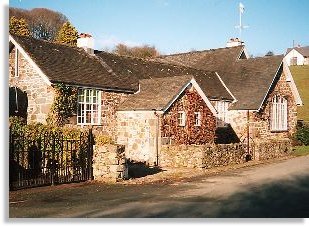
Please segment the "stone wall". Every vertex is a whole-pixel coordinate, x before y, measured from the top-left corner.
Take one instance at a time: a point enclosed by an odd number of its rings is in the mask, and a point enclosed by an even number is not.
[[[215,137],[216,121],[215,117],[211,111],[202,98],[193,87],[190,89],[186,89],[181,97],[177,101],[176,100],[165,114],[164,112],[163,118],[161,124],[161,131],[162,137],[167,138],[171,140],[173,144],[201,144],[212,143]],[[178,126],[178,111],[184,111],[186,116],[185,126]],[[195,112],[201,112],[201,126],[195,126],[194,117]]]
[[[27,123],[36,122],[46,123],[47,116],[50,110],[54,97],[54,91],[52,87],[46,83],[38,73],[25,58],[19,51],[18,58],[18,66],[19,64],[18,73],[18,77],[15,77],[15,47],[9,54],[9,87],[18,87],[21,91],[26,92],[28,100],[28,108]]]
[[[156,160],[157,146],[156,136],[158,131],[159,134],[159,125],[158,119],[154,112],[155,111],[118,111],[116,115],[117,115],[117,131],[116,140],[117,144],[125,145],[126,149],[126,156],[129,160],[137,162],[146,162],[151,165],[157,162]],[[159,145],[161,141],[158,140]],[[160,133],[158,137],[160,139]]]
[[[208,145],[166,145],[161,147],[160,154],[159,165],[163,167],[178,167],[201,168],[209,168],[234,164],[237,164],[245,162],[246,151],[243,145],[239,144],[217,145]]]
[[[292,91],[287,81],[284,73],[282,73],[275,87],[271,91],[266,100],[260,112],[254,111],[249,111],[249,124],[250,136],[253,140],[258,139],[263,139],[261,140],[270,139],[280,139],[291,138],[296,129],[297,117],[297,106],[293,96]],[[271,99],[276,95],[280,95],[287,98],[288,102],[288,130],[280,132],[271,132],[270,127]],[[246,138],[247,128],[247,110],[232,110],[228,112],[228,117],[232,128],[233,128],[240,139]]]
[[[266,141],[256,141],[251,147],[253,155],[255,160],[261,160],[259,161],[277,158],[284,157],[291,154],[292,152],[292,148],[291,141],[288,139],[285,139],[281,140],[264,142]]]
[[[93,161],[93,172],[94,180],[103,181],[115,182],[119,180],[128,178],[128,166],[126,161],[125,152],[125,146],[107,144],[103,146],[94,146]]]
[[[247,147],[243,144],[240,143],[236,144],[224,144],[216,145],[212,144],[200,145],[166,145],[162,146],[159,156],[159,165],[162,167],[178,167],[201,168],[210,168],[238,164],[243,163],[247,161]],[[252,154],[252,159],[261,161],[269,159],[273,159],[283,157],[291,154],[292,148],[291,144],[289,140],[280,140],[276,141],[260,141],[256,142],[249,147]]]
[[[110,136],[115,140],[116,136],[116,124],[117,126],[116,110],[120,103],[121,103],[127,98],[128,94],[124,93],[112,92],[103,91],[101,97],[102,106],[101,107],[101,126],[97,127],[94,127],[94,130],[102,131],[103,132]]]

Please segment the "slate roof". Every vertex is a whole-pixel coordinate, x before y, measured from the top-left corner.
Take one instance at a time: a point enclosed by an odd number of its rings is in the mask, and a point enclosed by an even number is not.
[[[221,48],[213,50],[199,51],[163,56],[151,61],[112,54],[101,51],[96,51],[94,56],[87,54],[83,49],[49,42],[26,37],[20,37],[12,34],[12,36],[30,56],[52,83],[60,82],[68,84],[93,87],[114,90],[120,90],[133,93],[137,91],[139,87],[139,81],[145,79],[151,79],[171,77],[188,75],[195,78],[198,83],[207,97],[211,99],[221,99],[234,100],[222,84],[214,71],[218,73],[228,88],[238,100],[231,108],[236,109],[250,109],[257,110],[260,106],[282,62],[283,56],[272,56],[259,58],[243,59],[239,59],[244,50],[244,46]],[[152,92],[156,92],[154,88]]]
[[[268,91],[273,81],[278,74],[280,75],[282,68],[281,64],[284,56],[279,54],[278,56],[274,56],[254,58],[239,60],[237,62],[231,71],[227,72],[221,73],[221,77],[227,86],[236,98],[238,101],[229,109],[258,110],[262,103],[264,98]]]
[[[297,51],[305,57],[309,57],[309,46],[304,46],[306,47],[300,47],[288,48],[286,54],[288,54],[291,50],[295,49]]]
[[[100,51],[95,51],[95,55],[88,55],[82,48],[72,47],[60,44],[53,43],[28,37],[24,37],[11,35],[16,42],[21,46],[49,79],[53,83],[64,83],[74,85],[93,87],[112,90],[119,90],[133,93],[139,90],[139,81],[143,79],[167,77],[175,76],[190,75],[196,76],[197,80],[202,88],[206,96],[215,99],[221,99],[234,100],[224,87],[214,72],[207,72],[187,67],[149,61],[141,59],[121,56]]]
[[[193,78],[192,75],[186,75],[184,76],[168,77],[149,79],[145,79],[140,81],[141,88],[139,93],[128,96],[130,97],[126,101],[119,106],[118,110],[157,110],[159,111],[164,109],[177,96],[188,82]]]
[[[60,82],[72,85],[77,85],[101,88],[110,89],[118,89],[128,91],[136,91],[138,88],[138,83],[130,83],[126,78],[121,75],[115,75],[108,71],[108,69],[98,60],[96,56],[92,56],[86,53],[83,49],[49,42],[32,38],[13,35],[11,35],[16,42],[21,46],[49,79],[52,83],[56,83]]]
[[[160,62],[152,61],[129,57],[121,56],[101,51],[96,51],[95,54],[103,60],[111,69],[114,74],[121,75],[127,78],[131,83],[139,81],[143,79],[149,79],[178,76],[189,75],[193,76],[207,97],[211,99],[222,99],[233,100],[233,98],[228,92],[222,84],[215,73],[216,72],[209,72],[188,67],[169,64]]]
[[[196,51],[185,53],[176,54],[159,56],[156,60],[163,62],[186,66],[202,70],[213,71],[225,71],[229,69],[230,65],[235,63],[239,58],[244,50],[244,46],[237,46],[235,47],[230,47],[214,49],[207,50],[201,51]]]
[[[197,68],[197,69],[206,70],[217,71],[223,81],[238,101],[234,105],[229,108],[231,109],[248,110],[258,110],[280,66],[283,59],[283,55],[263,57],[244,59],[239,59],[244,49],[243,45],[238,47],[221,48],[213,50],[200,51],[178,54],[172,55],[160,56],[157,60]]]

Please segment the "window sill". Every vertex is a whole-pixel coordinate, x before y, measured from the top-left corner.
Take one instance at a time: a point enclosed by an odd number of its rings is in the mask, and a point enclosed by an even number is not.
[[[92,123],[88,124],[83,124],[77,123],[78,126],[104,126],[101,124],[90,124]]]
[[[284,129],[280,130],[270,130],[272,134],[273,133],[277,133],[286,132],[289,130],[287,129]]]

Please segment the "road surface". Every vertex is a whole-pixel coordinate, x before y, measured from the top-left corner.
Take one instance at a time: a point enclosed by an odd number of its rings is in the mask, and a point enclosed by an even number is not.
[[[298,218],[309,217],[309,156],[304,156],[269,164],[265,164],[252,167],[248,167],[210,176],[205,176],[174,183],[161,183],[141,185],[105,184],[76,184],[37,188],[10,192],[9,217],[75,217],[82,218],[87,217],[91,218],[112,217],[175,217],[179,218],[186,217],[210,217],[215,218],[230,217],[249,217],[253,218],[264,217],[293,217]]]

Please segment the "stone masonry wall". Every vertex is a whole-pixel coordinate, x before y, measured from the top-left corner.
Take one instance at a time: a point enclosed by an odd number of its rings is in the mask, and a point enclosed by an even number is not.
[[[239,144],[217,145],[211,145],[208,144],[204,145],[166,145],[161,147],[160,154],[160,159],[159,164],[163,167],[177,167],[200,168],[210,168],[220,166],[224,166],[228,165],[241,163],[245,162],[246,151],[243,145]]]
[[[247,150],[245,145],[239,143],[237,144],[232,144],[212,145],[208,144],[204,145],[165,145],[161,147],[159,158],[159,165],[162,167],[177,167],[200,168],[210,168],[238,164],[246,162]],[[279,158],[291,154],[292,148],[291,144],[289,140],[279,140],[275,141],[261,141],[250,146],[250,150],[252,151],[252,158],[255,160],[264,161],[263,160]]]
[[[19,67],[18,72],[19,77],[15,77],[15,47],[9,54],[9,87],[17,87],[22,91],[27,93],[28,103],[28,108],[27,123],[36,122],[46,123],[47,116],[54,98],[54,92],[53,88],[46,83],[38,73],[30,64],[19,51],[18,60]]]
[[[253,154],[255,160],[261,160],[259,161],[265,160],[283,157],[291,154],[292,152],[292,148],[291,141],[288,139],[284,139],[280,140],[276,140],[269,142],[263,141],[259,141],[251,145],[251,147]]]
[[[190,89],[186,89],[182,97],[172,104],[170,108],[163,116],[161,124],[161,131],[162,137],[171,139],[175,144],[203,144],[215,142],[214,141],[216,125],[216,118],[200,96],[194,88]],[[186,115],[186,122],[185,126],[178,126],[178,111],[184,111]],[[201,112],[201,126],[195,126],[194,124],[194,112]]]
[[[297,106],[292,93],[291,89],[289,85],[286,81],[286,77],[284,73],[282,73],[276,85],[272,90],[269,95],[262,109],[259,113],[255,111],[249,111],[249,126],[250,136],[254,141],[259,140],[272,139],[281,139],[290,138],[296,130],[297,116]],[[288,130],[281,132],[271,132],[270,127],[271,99],[276,95],[280,95],[288,99]],[[247,110],[232,110],[228,112],[228,117],[231,125],[234,130],[240,139],[246,137],[247,127]]]
[[[95,146],[93,156],[93,173],[94,179],[100,181],[104,181],[115,182],[119,180],[128,178],[128,166],[126,160],[125,154],[125,150],[124,146],[108,144],[103,146]]]
[[[121,103],[127,98],[128,94],[122,93],[111,92],[103,91],[101,97],[101,126],[97,128],[98,131],[102,131],[113,138],[114,140],[116,137],[116,128],[117,122],[116,113],[116,109],[119,105]],[[96,131],[96,126],[94,128]]]
[[[117,115],[117,133],[116,140],[117,144],[125,145],[126,149],[126,157],[132,161],[139,162],[146,162],[152,165],[156,162],[156,148],[157,144],[156,138],[158,123],[158,119],[153,111],[118,111],[116,115]],[[162,141],[158,140],[158,145]]]

